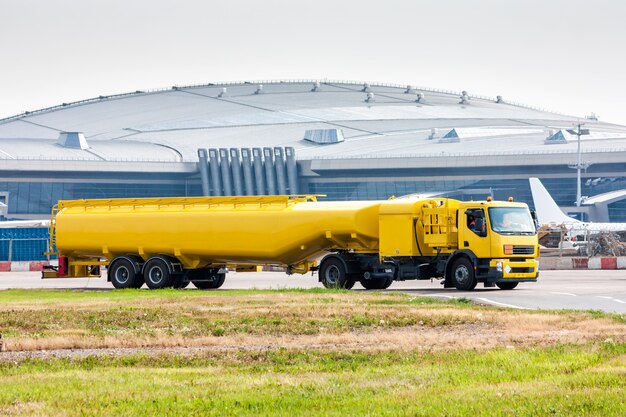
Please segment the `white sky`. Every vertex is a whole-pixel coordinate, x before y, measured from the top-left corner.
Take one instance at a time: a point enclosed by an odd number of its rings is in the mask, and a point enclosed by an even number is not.
[[[0,118],[79,99],[153,88],[224,81],[314,78],[397,83],[461,91],[488,96],[501,95],[507,99],[581,117],[595,112],[602,121],[626,124],[626,50],[626,2],[619,0],[438,0],[332,1],[262,0],[174,0],[0,0]]]

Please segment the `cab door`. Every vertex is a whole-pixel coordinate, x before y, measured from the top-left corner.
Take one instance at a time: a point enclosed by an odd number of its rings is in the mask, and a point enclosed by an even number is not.
[[[477,258],[491,258],[491,251],[489,235],[489,229],[486,214],[484,208],[478,207],[470,207],[459,213],[459,223],[458,227],[459,233],[459,237],[458,246],[460,250],[471,250]]]

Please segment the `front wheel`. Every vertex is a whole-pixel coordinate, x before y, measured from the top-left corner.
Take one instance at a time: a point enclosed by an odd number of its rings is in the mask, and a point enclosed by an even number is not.
[[[517,287],[518,283],[516,282],[496,282],[496,286],[501,289],[504,290],[511,290]]]
[[[354,279],[349,278],[343,262],[336,258],[331,258],[322,262],[319,271],[322,284],[327,288],[336,288],[351,289],[355,283]]]
[[[472,263],[466,258],[458,258],[454,263],[451,270],[451,275],[452,281],[457,290],[470,291],[476,287],[477,283],[475,276],[474,269]]]

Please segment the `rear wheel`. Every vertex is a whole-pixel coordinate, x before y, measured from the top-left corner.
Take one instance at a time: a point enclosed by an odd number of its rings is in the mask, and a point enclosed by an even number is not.
[[[390,278],[384,278],[362,279],[360,282],[363,287],[368,290],[381,289],[385,289],[389,287],[393,281],[393,278],[389,277]]]
[[[504,290],[511,290],[517,287],[518,283],[516,282],[496,282],[496,286],[501,289]]]
[[[139,273],[136,272],[135,266],[129,259],[122,259],[114,260],[108,268],[108,279],[116,289],[139,288],[143,285],[143,276]]]
[[[183,289],[187,287],[190,283],[189,279],[184,275],[186,274],[179,273],[181,274],[176,274],[173,280],[173,288],[178,289]]]
[[[225,281],[226,273],[219,273],[219,268],[202,268],[204,269],[189,270],[187,273],[188,277],[193,284],[199,289],[216,289],[221,287]]]
[[[174,284],[174,277],[170,272],[169,265],[162,258],[151,258],[146,263],[143,270],[146,284],[151,289],[158,289],[170,287]]]
[[[451,275],[452,281],[457,290],[469,291],[472,290],[476,287],[477,283],[475,278],[474,269],[470,261],[466,258],[458,258],[454,263],[451,270]]]
[[[348,276],[343,262],[336,258],[331,258],[323,261],[319,270],[322,284],[327,288],[337,288],[350,289],[355,285],[355,280]]]

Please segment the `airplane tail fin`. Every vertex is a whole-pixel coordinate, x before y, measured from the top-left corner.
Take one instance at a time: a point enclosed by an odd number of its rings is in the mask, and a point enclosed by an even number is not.
[[[554,200],[538,178],[529,178],[531,191],[539,223],[542,224],[550,224],[571,223],[575,221],[575,220],[565,214],[558,206]]]

